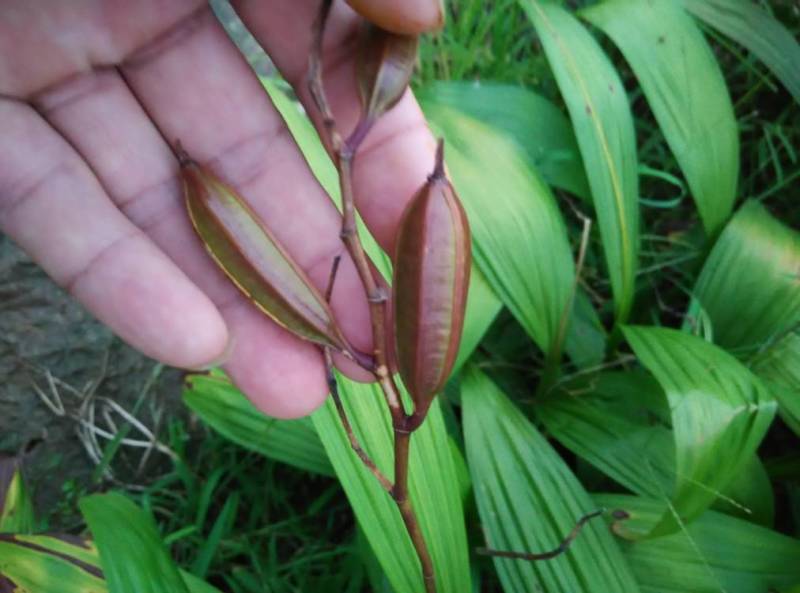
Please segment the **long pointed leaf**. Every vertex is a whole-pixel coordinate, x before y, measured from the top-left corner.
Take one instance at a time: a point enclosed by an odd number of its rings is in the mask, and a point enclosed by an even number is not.
[[[662,500],[668,499],[676,482],[675,438],[672,432],[670,413],[663,390],[651,376],[642,372],[628,372],[603,374],[564,386],[563,390],[537,406],[537,414],[555,439],[608,476],[635,493]],[[714,506],[719,510],[770,526],[774,517],[774,496],[768,476],[757,456],[750,461],[722,491]]]
[[[627,319],[633,300],[639,248],[639,223],[637,161],[633,119],[624,88],[613,66],[596,41],[580,23],[564,9],[550,0],[519,0],[536,28],[571,118],[587,173],[597,216],[614,297],[617,321],[621,323]]]
[[[775,402],[756,376],[729,354],[702,339],[675,330],[651,327],[626,327],[623,332],[640,361],[656,378],[666,393],[670,406],[675,443],[676,465],[676,482],[670,508],[654,528],[651,535],[663,535],[678,530],[677,516],[687,523],[700,515],[730,483],[752,457],[766,432],[775,413]]]
[[[735,197],[739,170],[739,146],[737,125],[731,101],[719,66],[711,50],[694,21],[675,0],[606,0],[580,13],[614,40],[631,66],[662,130],[687,180],[707,233],[712,235],[718,231],[731,212]]]
[[[188,593],[188,589],[178,569],[161,541],[155,524],[151,518],[122,495],[112,493],[103,495],[93,495],[80,500],[80,508],[89,526],[99,551],[103,570],[110,593],[161,593],[165,591],[172,593]]]
[[[800,332],[795,331],[789,334],[756,359],[752,367],[770,389],[779,403],[781,417],[796,434],[800,436]]]
[[[502,135],[455,109],[428,102],[426,113],[434,126],[442,131],[446,140],[447,161],[453,180],[469,216],[474,240],[473,256],[478,266],[506,305],[542,350],[549,353],[555,344],[574,278],[574,266],[563,220],[548,187],[521,157],[519,149]]]
[[[205,422],[226,438],[245,448],[271,458],[317,474],[333,476],[334,472],[326,453],[310,419],[284,420],[267,417],[254,406],[240,391],[223,377],[192,375],[187,380],[187,388],[183,394],[184,403]]]
[[[763,348],[771,341],[800,323],[800,289],[798,285],[798,271],[800,267],[800,234],[778,221],[758,202],[750,201],[743,206],[726,227],[705,264],[695,287],[694,296],[711,321],[715,342],[741,357],[746,357]]]
[[[0,455],[0,533],[31,533],[34,528],[34,513],[32,500],[22,474],[20,458]]]
[[[425,112],[429,105],[440,105],[455,108],[505,134],[515,141],[527,157],[527,161],[549,184],[567,190],[585,200],[590,200],[589,188],[574,132],[567,117],[549,100],[520,86],[483,82],[449,82],[439,81],[416,91],[416,96]]]
[[[764,593],[768,591],[783,591],[800,581],[800,541],[753,524],[711,511],[701,516],[683,531],[669,536],[623,543],[624,554],[644,593]],[[631,521],[650,526],[659,519],[663,506],[659,501],[620,495],[595,495],[596,503],[611,509],[623,509],[631,515]]]
[[[466,536],[458,479],[439,405],[435,401],[423,425],[412,437],[410,465],[410,495],[433,559],[439,593],[462,593],[471,589]],[[418,593],[424,589],[418,560],[407,535],[396,505],[352,450],[331,399],[313,415],[313,421],[361,527],[396,593]],[[379,388],[375,385],[354,383],[339,376],[343,402],[355,432],[364,448],[385,474],[391,477],[393,453],[391,424],[387,408]]]
[[[532,552],[553,549],[573,527],[578,517],[596,508],[578,481],[563,461],[525,417],[486,376],[472,368],[462,381],[462,393],[466,447],[478,508],[489,545],[493,549]],[[603,591],[633,593],[639,590],[616,544],[603,523],[596,521],[586,525],[567,552],[554,559],[543,562],[495,558],[495,564],[505,593],[544,591],[579,593]]]
[[[800,70],[796,67],[800,60],[800,45],[790,31],[756,4],[747,0],[682,0],[685,7],[696,16],[709,25],[748,49],[768,67],[786,87],[796,100],[800,103]]]

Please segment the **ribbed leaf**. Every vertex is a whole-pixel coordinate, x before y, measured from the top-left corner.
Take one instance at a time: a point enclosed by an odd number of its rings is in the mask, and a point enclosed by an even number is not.
[[[687,180],[707,233],[713,234],[720,229],[732,210],[739,171],[739,148],[737,124],[729,94],[719,66],[714,55],[694,21],[675,0],[606,0],[580,13],[612,38],[631,66],[671,149]]]
[[[439,593],[462,593],[471,590],[466,534],[457,474],[438,402],[434,401],[427,418],[422,426],[412,437],[409,480],[410,494],[433,559]],[[357,518],[395,593],[418,593],[424,589],[418,560],[406,532],[396,505],[352,450],[331,399],[312,416],[315,425]],[[385,402],[378,386],[367,384],[357,384],[339,376],[342,398],[355,432],[364,448],[384,473],[391,478],[393,454],[391,423]]]
[[[621,323],[627,319],[633,300],[639,248],[639,225],[637,160],[633,120],[624,88],[614,68],[595,40],[578,21],[559,5],[549,0],[519,0],[536,28],[564,100],[568,108],[588,177],[600,230],[613,292],[617,321]]]
[[[34,518],[33,503],[23,478],[20,459],[15,457],[0,455],[0,533],[31,533],[34,528]]]
[[[0,591],[6,593],[105,593],[107,588],[98,564],[95,550],[77,538],[68,537],[60,538],[49,536],[24,536],[0,535]]]
[[[751,201],[743,206],[726,227],[705,264],[695,287],[694,296],[711,321],[714,342],[745,358],[800,323],[800,288],[798,284],[798,271],[800,267],[800,235],[771,216],[761,204]]]
[[[100,565],[100,560],[97,549],[91,541],[68,535],[56,536],[47,535],[21,536],[0,536],[0,591],[7,593],[3,586],[11,582],[21,588],[20,593],[107,593],[108,589]],[[220,593],[219,590],[185,571],[179,571],[190,593]],[[18,593],[12,588],[9,593]]]
[[[569,384],[561,392],[537,405],[536,411],[552,436],[573,452],[634,493],[661,500],[667,500],[676,482],[675,440],[671,429],[670,414],[664,392],[650,375],[635,371],[621,373],[607,373]],[[770,526],[774,517],[774,497],[769,479],[758,458],[754,457],[723,490],[715,506],[725,512]]]
[[[474,239],[473,256],[478,266],[506,305],[542,350],[549,353],[555,344],[574,279],[574,266],[563,220],[548,187],[528,165],[515,145],[501,134],[455,109],[428,102],[426,114],[434,126],[443,133],[446,143],[447,163],[456,188],[468,214]]]
[[[79,505],[93,536],[100,554],[101,563],[110,593],[162,593],[166,591],[173,593],[188,593],[188,589],[175,564],[161,541],[156,526],[151,517],[142,511],[133,503],[121,495],[112,493],[101,495],[93,495],[82,499]]]
[[[338,205],[339,201],[339,190],[337,173],[316,132],[308,119],[302,112],[299,104],[288,97],[275,80],[264,79],[263,83],[281,114],[309,164],[311,169],[321,184]],[[471,276],[463,334],[456,369],[465,361],[474,350],[503,305],[477,267],[473,265]],[[359,221],[359,233],[367,253],[386,279],[392,276],[392,268],[390,260]]]
[[[554,548],[573,527],[578,517],[597,508],[565,463],[524,416],[487,377],[475,369],[470,369],[462,381],[462,394],[466,448],[478,507],[489,548],[501,550],[540,552]],[[587,524],[565,554],[545,562],[535,562],[496,558],[494,562],[505,593],[544,591],[578,593],[607,591],[634,593],[639,590],[616,544],[600,519]]]
[[[800,436],[800,333],[794,332],[788,335],[755,359],[753,368],[759,376],[769,388],[778,401],[781,417],[796,434]]]
[[[711,511],[704,514],[682,531],[672,535],[653,539],[622,543],[623,550],[643,593],[764,593],[768,591],[783,591],[800,580],[800,541],[744,521]],[[660,502],[637,497],[616,495],[596,495],[594,499],[596,503],[610,509],[623,509],[632,515],[631,523],[640,523],[637,532],[658,521],[664,506]]]
[[[246,397],[223,377],[192,375],[187,380],[187,387],[183,394],[184,403],[206,423],[226,438],[245,448],[271,458],[317,474],[333,476],[334,472],[310,419],[282,420],[268,417],[254,407]]]
[[[752,458],[774,415],[775,402],[756,376],[729,354],[700,338],[674,330],[654,327],[626,327],[624,331],[626,338],[642,364],[652,373],[665,391],[671,412],[675,446],[675,485],[670,506],[650,535],[663,535],[679,529],[675,516],[688,523],[706,510]]]
[[[527,161],[549,184],[568,191],[589,201],[589,188],[574,132],[567,117],[550,101],[539,95],[519,86],[480,81],[472,82],[438,81],[416,91],[416,96],[425,112],[429,106],[441,105],[455,108],[505,134],[516,143],[527,157]]]
[[[747,0],[682,0],[684,6],[696,16],[709,25],[748,49],[768,67],[786,87],[796,100],[800,103],[800,71],[797,66],[800,61],[800,45],[789,30],[754,3]]]

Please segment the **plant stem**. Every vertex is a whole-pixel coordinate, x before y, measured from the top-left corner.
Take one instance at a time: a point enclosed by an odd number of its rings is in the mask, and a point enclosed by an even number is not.
[[[404,411],[400,394],[391,372],[387,352],[386,309],[388,294],[376,279],[357,232],[355,203],[352,182],[352,167],[358,149],[373,123],[361,120],[347,142],[343,142],[336,128],[335,120],[324,90],[322,60],[322,48],[326,23],[333,0],[322,0],[314,27],[308,77],[308,84],[313,99],[322,115],[323,124],[339,175],[342,205],[342,224],[340,236],[355,265],[369,302],[375,364],[365,370],[372,372],[380,386],[391,415],[394,437],[394,484],[390,482],[360,445],[353,431],[338,392],[330,351],[324,349],[330,391],[352,448],[358,456],[396,503],[420,563],[426,593],[436,593],[436,587],[433,563],[409,495],[408,482],[411,433],[422,424],[426,411],[416,410],[411,416]],[[338,262],[334,262],[327,293],[329,300]]]
[[[548,560],[558,556],[567,551],[574,540],[576,539],[584,525],[593,518],[600,516],[606,511],[598,510],[587,514],[580,518],[572,530],[560,544],[555,549],[541,553],[518,552],[512,551],[501,551],[484,548],[478,549],[476,553],[489,556],[533,561]]]
[[[404,429],[395,427],[394,431],[395,445],[395,482],[392,495],[397,505],[420,562],[426,593],[436,593],[436,588],[433,562],[410,499],[408,489],[408,472],[411,438],[411,433]]]

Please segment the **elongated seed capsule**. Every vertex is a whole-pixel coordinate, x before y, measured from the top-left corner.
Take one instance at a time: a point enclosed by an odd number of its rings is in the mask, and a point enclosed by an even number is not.
[[[366,22],[363,28],[359,44],[357,63],[357,79],[363,110],[362,119],[372,123],[399,101],[408,86],[416,61],[418,42],[417,36],[400,35],[392,33]]]
[[[309,341],[341,350],[349,350],[347,343],[337,325],[327,303],[303,271],[247,204],[212,172],[194,161],[178,146],[186,204],[193,226],[212,258],[234,284],[265,314],[296,335]]]
[[[396,246],[393,289],[396,344],[400,374],[415,403],[415,411],[424,414],[436,394],[442,389],[450,374],[457,355],[462,333],[471,265],[471,248],[469,224],[464,210],[443,169],[443,146],[440,142],[434,171],[409,204],[401,220]]]
[[[369,21],[389,31],[400,34],[415,35],[440,29],[444,22],[444,12],[442,0],[403,0],[399,2],[395,0],[347,0],[351,7]]]

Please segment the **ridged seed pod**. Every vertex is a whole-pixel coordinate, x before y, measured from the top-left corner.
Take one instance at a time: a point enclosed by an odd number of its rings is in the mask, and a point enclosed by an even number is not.
[[[414,401],[416,410],[424,414],[436,394],[442,389],[452,370],[458,351],[462,333],[471,265],[471,243],[469,225],[465,212],[443,169],[442,146],[440,142],[435,171],[410,202],[401,220],[396,246],[393,288],[396,346],[400,374]]]
[[[351,7],[369,21],[382,28],[399,34],[416,35],[440,29],[444,22],[444,10],[441,0],[405,0],[401,1],[393,0],[347,0]]]
[[[263,312],[282,326],[301,338],[339,350],[347,350],[347,343],[337,325],[329,306],[304,272],[240,196],[209,170],[195,162],[178,147],[187,209],[194,228],[211,256],[232,282]]]
[[[372,123],[390,109],[400,100],[408,86],[416,61],[418,42],[417,36],[400,35],[392,33],[373,25],[366,23],[363,27],[359,45],[357,63],[357,77],[363,112],[363,118]]]

